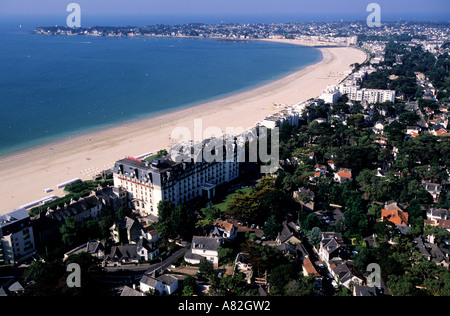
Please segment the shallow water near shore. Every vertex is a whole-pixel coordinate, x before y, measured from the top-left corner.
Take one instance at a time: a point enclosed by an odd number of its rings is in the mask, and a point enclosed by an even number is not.
[[[90,131],[97,130],[191,106],[254,88],[268,82],[273,81],[319,61],[323,55],[317,49],[279,43],[252,41],[220,41],[212,39],[163,38],[123,38],[52,36],[35,35],[16,26],[0,30],[0,86],[0,104],[2,111],[0,118],[0,156]]]

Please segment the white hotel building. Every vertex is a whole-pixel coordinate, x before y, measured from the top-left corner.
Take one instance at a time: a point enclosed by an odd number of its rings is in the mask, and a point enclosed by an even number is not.
[[[348,84],[341,84],[336,87],[332,86],[323,91],[321,97],[325,102],[330,104],[335,103],[340,96],[344,95],[348,96],[349,100],[354,101],[366,101],[370,104],[389,102],[395,103],[396,92],[392,90],[372,89],[362,88],[358,85]]]
[[[223,146],[223,153],[216,153],[224,158],[210,162],[206,161],[204,156],[196,162],[199,153],[204,151],[210,139],[196,145],[178,145],[183,154],[177,154],[156,159],[152,163],[129,157],[116,162],[113,170],[114,174],[114,186],[128,191],[129,207],[137,211],[144,216],[149,215],[158,216],[158,203],[163,200],[168,200],[176,204],[180,204],[201,196],[209,198],[215,195],[215,187],[230,181],[239,177],[239,164],[237,158],[237,150],[236,141],[232,141],[232,146]],[[226,148],[230,148],[227,153]]]
[[[7,265],[15,265],[29,258],[35,254],[35,246],[33,230],[30,217],[25,209],[19,209],[3,215],[0,215],[0,266]]]

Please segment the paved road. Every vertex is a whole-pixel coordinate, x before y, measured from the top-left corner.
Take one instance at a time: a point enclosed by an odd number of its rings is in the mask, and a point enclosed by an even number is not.
[[[163,271],[166,269],[175,261],[180,257],[183,256],[190,247],[190,242],[188,245],[178,250],[160,263],[151,265],[146,272],[147,274],[151,274],[151,273],[161,269]]]
[[[407,110],[411,105],[418,116],[419,114],[420,119],[418,123],[418,125],[422,128],[425,133],[428,133],[428,125],[425,120],[422,112],[421,112],[419,107],[417,101],[408,101],[410,102],[406,102],[406,106]]]
[[[140,272],[149,274],[157,270],[163,269],[164,270],[166,269],[175,261],[181,256],[183,256],[190,247],[191,245],[189,244],[184,247],[171,254],[167,257],[161,262],[150,264],[146,263],[142,263],[135,265],[125,265],[118,267],[105,267],[107,272],[130,272],[135,273]]]

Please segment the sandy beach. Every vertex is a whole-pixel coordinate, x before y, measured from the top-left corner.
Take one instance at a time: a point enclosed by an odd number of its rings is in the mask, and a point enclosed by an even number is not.
[[[353,63],[363,63],[367,55],[358,49],[347,47],[320,47],[323,57],[322,61],[278,80],[257,88],[221,99],[170,113],[75,137],[0,158],[0,163],[3,167],[2,178],[0,185],[0,214],[7,213],[27,203],[52,195],[64,196],[63,190],[55,188],[57,184],[76,178],[88,180],[103,170],[111,168],[116,160],[129,156],[136,156],[150,152],[155,152],[164,148],[169,149],[173,141],[169,136],[175,127],[186,127],[193,131],[194,120],[201,118],[203,129],[214,126],[225,131],[227,127],[248,129],[268,115],[277,112],[272,104],[295,104],[313,97],[317,97],[327,85],[336,84],[346,77]],[[308,46],[320,45],[322,43],[300,42],[285,40],[277,40],[282,42]],[[54,192],[44,193],[45,188],[52,188]]]

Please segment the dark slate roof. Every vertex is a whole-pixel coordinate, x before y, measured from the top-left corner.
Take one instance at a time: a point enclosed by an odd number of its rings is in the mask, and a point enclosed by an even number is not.
[[[55,219],[59,221],[63,221],[67,217],[73,216],[87,211],[93,209],[93,208],[102,204],[101,200],[96,196],[90,196],[92,197],[81,198],[77,201],[72,200],[70,204],[66,205],[62,208],[57,207],[55,210],[49,209],[46,214],[46,216],[52,219]]]
[[[427,182],[423,183],[424,190],[435,192],[440,192],[441,190],[441,185],[436,183],[431,183]]]
[[[0,215],[0,228],[8,225],[14,222],[29,218],[29,216],[26,210],[24,209],[18,209],[20,210],[15,210],[9,213],[2,215]]]
[[[133,244],[127,244],[129,245],[115,246],[111,247],[111,250],[108,256],[109,259],[126,260],[139,260],[140,257],[138,256],[137,251],[137,245]]]
[[[346,245],[344,242],[340,233],[333,233],[326,232],[322,233],[322,238],[321,245],[327,249],[328,253],[330,253],[334,251],[340,247],[346,247]]]
[[[91,254],[95,253],[98,251],[105,251],[105,243],[103,242],[98,241],[94,240],[95,241],[90,241],[87,243],[86,252],[90,253]]]
[[[200,161],[194,164],[195,156],[201,153],[201,148],[209,146],[209,143],[215,144],[214,139],[205,139],[202,143],[194,144],[176,144],[171,150],[176,161],[172,160],[172,156],[168,155],[158,159],[154,159],[152,163],[129,157],[116,161],[115,165],[113,169],[114,174],[123,174],[128,177],[132,177],[134,176],[139,180],[145,182],[149,180],[153,182],[153,174],[160,174],[164,182],[170,178],[176,178],[184,173],[185,170],[189,169],[193,169],[207,163],[206,161]],[[226,161],[227,150],[223,150],[223,161]],[[224,145],[225,147],[229,144],[223,141]],[[222,140],[216,139],[220,142]]]
[[[419,236],[413,240],[413,244],[415,244],[415,249],[427,258],[430,258],[431,256],[424,243],[421,236]]]
[[[282,229],[278,236],[278,241],[281,243],[285,243],[289,238],[294,237],[295,237],[295,235],[292,228],[287,224],[284,222],[282,225]]]
[[[156,244],[156,243],[149,242],[145,239],[140,239],[137,244],[138,248],[142,247],[146,249],[148,251],[153,252],[158,248]]]
[[[354,288],[355,296],[377,296],[376,293],[376,289],[375,287],[363,286],[355,286]]]
[[[125,285],[122,291],[121,296],[144,296],[144,293],[143,293],[132,288]]]
[[[332,269],[335,274],[338,275],[340,282],[344,283],[345,282],[355,276],[353,272],[349,266],[345,263],[341,264],[336,265],[333,269]]]
[[[200,249],[216,251],[218,247],[220,247],[222,243],[222,238],[204,237],[198,236],[194,236],[192,240],[192,249]]]
[[[141,278],[140,283],[141,283],[145,284],[153,288],[155,288],[158,282],[158,280],[152,277],[150,277],[146,275],[145,275]]]
[[[193,260],[197,260],[201,261],[203,258],[202,256],[195,254],[192,253],[192,249],[188,249],[185,254],[184,257],[185,258],[189,260],[189,259]]]
[[[0,297],[2,297],[9,296],[5,289],[2,287],[0,287]]]
[[[432,208],[427,211],[427,216],[439,217],[440,218],[445,220],[446,219],[450,219],[450,211],[449,211],[445,209],[440,209]]]
[[[163,284],[170,285],[177,281],[177,278],[173,277],[175,276],[167,275],[164,274],[158,277],[157,276],[157,280],[163,283]]]
[[[446,257],[444,253],[440,248],[439,246],[435,244],[431,244],[430,247],[430,253],[433,261],[439,263],[443,261],[447,263],[449,263],[449,261]]]

